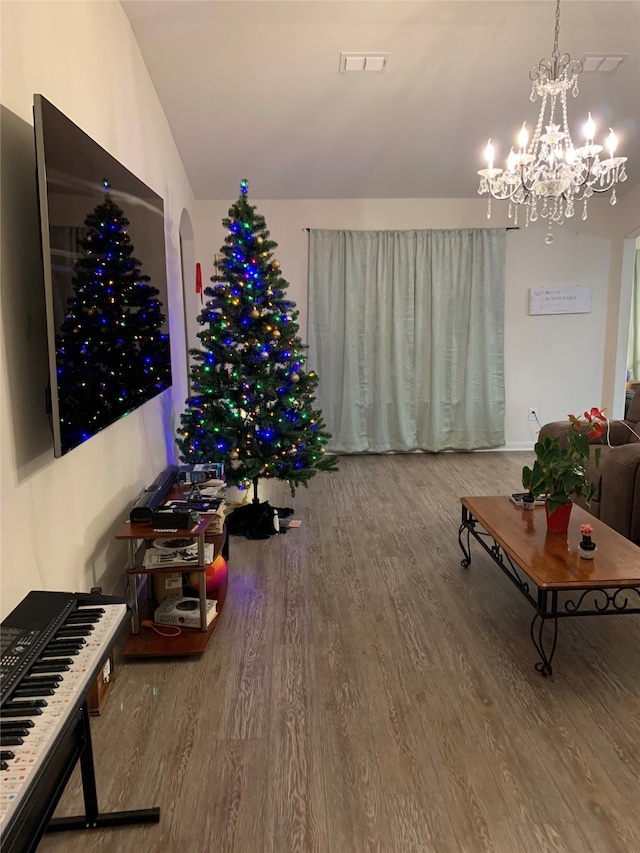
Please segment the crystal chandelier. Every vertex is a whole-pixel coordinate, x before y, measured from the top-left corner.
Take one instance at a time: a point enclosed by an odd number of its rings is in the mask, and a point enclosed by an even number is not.
[[[554,48],[551,61],[543,59],[530,70],[529,77],[532,82],[530,101],[542,100],[533,136],[531,141],[524,122],[517,138],[517,151],[512,147],[504,169],[494,167],[494,149],[490,138],[484,153],[489,167],[479,170],[480,182],[478,191],[480,195],[489,194],[487,217],[491,218],[491,198],[509,201],[509,217],[517,226],[519,207],[524,207],[525,223],[534,222],[540,217],[547,220],[549,229],[545,242],[552,243],[551,223],[563,224],[564,218],[573,217],[575,202],[582,202],[582,219],[586,221],[588,199],[595,193],[611,192],[610,204],[616,204],[615,184],[626,180],[625,165],[627,157],[616,157],[617,137],[611,128],[605,143],[609,156],[605,159],[599,159],[604,147],[594,143],[595,125],[590,113],[584,127],[585,145],[574,149],[567,118],[567,93],[570,89],[574,98],[578,93],[578,78],[583,68],[582,63],[566,54],[560,56],[558,48],[560,4],[557,0],[556,7]]]

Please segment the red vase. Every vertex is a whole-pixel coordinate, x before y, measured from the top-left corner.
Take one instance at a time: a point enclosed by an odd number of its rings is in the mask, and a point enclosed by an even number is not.
[[[549,532],[566,533],[568,529],[571,512],[573,504],[571,503],[558,506],[552,513],[549,513],[548,504],[545,502],[545,509],[547,520],[547,528]]]

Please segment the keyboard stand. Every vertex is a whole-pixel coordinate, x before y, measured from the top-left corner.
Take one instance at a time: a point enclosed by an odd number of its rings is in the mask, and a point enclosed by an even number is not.
[[[78,740],[83,744],[80,756],[81,773],[85,810],[85,814],[76,816],[52,818],[47,825],[46,832],[58,832],[74,830],[82,830],[147,823],[158,823],[160,819],[160,807],[145,809],[100,813],[98,803],[91,737],[88,703],[85,701],[82,705],[80,718],[76,726]]]

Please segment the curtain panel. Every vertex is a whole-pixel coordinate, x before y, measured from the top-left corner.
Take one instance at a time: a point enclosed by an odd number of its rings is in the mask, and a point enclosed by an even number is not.
[[[504,283],[505,231],[496,229],[392,231],[309,230],[309,362],[321,377],[316,397],[332,439],[328,449],[343,453],[425,450],[470,450],[504,445]]]

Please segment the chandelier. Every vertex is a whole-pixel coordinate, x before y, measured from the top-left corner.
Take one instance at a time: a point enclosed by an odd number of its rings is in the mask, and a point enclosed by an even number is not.
[[[609,157],[599,159],[604,147],[594,143],[596,128],[590,113],[584,127],[585,144],[575,149],[567,120],[567,93],[570,89],[574,98],[578,93],[578,77],[583,69],[582,63],[566,54],[560,56],[558,46],[560,11],[560,0],[556,2],[554,47],[551,61],[543,59],[529,71],[529,77],[532,82],[530,101],[542,100],[533,136],[531,140],[524,122],[517,138],[517,151],[512,147],[504,169],[494,167],[494,149],[490,138],[484,153],[488,168],[479,170],[480,182],[478,191],[480,195],[489,194],[487,218],[491,217],[491,198],[509,201],[509,217],[517,226],[519,208],[523,206],[526,226],[540,217],[547,220],[549,229],[545,242],[553,242],[551,228],[553,223],[561,224],[575,214],[575,203],[582,203],[582,219],[587,220],[587,202],[593,194],[611,191],[610,204],[616,204],[615,184],[626,180],[625,157],[616,157],[617,137],[611,128],[605,143]]]

